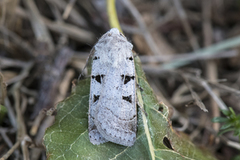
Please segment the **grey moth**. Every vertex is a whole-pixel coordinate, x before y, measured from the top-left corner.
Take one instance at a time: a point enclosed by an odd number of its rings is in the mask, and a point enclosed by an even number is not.
[[[92,61],[91,82],[89,104],[89,110],[88,125],[90,142],[95,145],[98,145],[109,141],[118,144],[126,146],[132,146],[136,140],[137,122],[136,92],[135,72],[134,59],[132,51],[133,46],[119,30],[115,28],[113,28],[102,36],[93,48],[91,52],[92,56]]]

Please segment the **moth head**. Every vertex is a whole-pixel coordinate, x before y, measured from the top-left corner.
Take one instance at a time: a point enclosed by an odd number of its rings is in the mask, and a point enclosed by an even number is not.
[[[109,31],[108,35],[111,36],[115,34],[116,35],[120,35],[126,39],[126,38],[117,28],[113,28]]]

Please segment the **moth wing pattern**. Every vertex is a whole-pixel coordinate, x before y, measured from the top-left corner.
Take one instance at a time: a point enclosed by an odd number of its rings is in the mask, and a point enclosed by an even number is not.
[[[95,114],[98,98],[99,93],[94,92],[95,94],[91,94],[93,91],[93,88],[91,87],[90,91],[89,106],[88,124],[89,135],[90,141],[92,144],[97,145],[107,142],[108,142],[100,133],[97,129],[96,125],[94,124],[94,120]],[[91,80],[91,86],[95,86],[96,84],[98,87],[99,88],[98,84],[93,80]],[[95,50],[94,47],[91,51],[90,56],[92,56],[96,55],[95,54]],[[94,60],[93,56],[92,59],[91,61],[93,61]],[[94,64],[92,62],[90,63]]]
[[[115,28],[109,31],[100,38],[98,42],[94,47],[93,64],[92,62],[91,84],[89,104],[90,104],[89,111],[89,135],[91,143],[98,144],[109,141],[126,146],[132,146],[136,140],[137,120],[136,94],[135,70],[132,49],[132,44],[128,42],[126,38]]]

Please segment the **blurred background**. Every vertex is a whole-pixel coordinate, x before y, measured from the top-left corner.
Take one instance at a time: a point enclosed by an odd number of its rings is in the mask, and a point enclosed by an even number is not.
[[[240,150],[239,139],[239,125],[233,125],[233,129],[217,137],[217,133],[222,132],[221,124],[212,122],[213,117],[227,117],[220,111],[231,107],[237,115],[240,110],[240,58],[239,54],[240,38],[240,0],[116,0],[117,15],[124,34],[131,43],[133,43],[135,52],[139,55],[148,80],[159,100],[165,103],[170,109],[172,124],[175,129],[186,133],[195,144],[209,150],[219,159],[227,160],[236,157]],[[60,101],[70,95],[72,83],[82,72],[91,49],[100,37],[111,28],[109,23],[106,0],[0,0],[0,116],[0,158],[12,149],[9,159],[23,159],[28,157],[32,160],[46,159],[45,149],[41,142],[46,128],[54,122],[54,116],[45,116],[47,114],[54,115],[54,106]]]

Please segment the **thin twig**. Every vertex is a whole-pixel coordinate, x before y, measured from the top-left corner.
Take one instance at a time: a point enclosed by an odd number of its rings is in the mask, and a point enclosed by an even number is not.
[[[226,144],[229,146],[238,150],[240,150],[240,144],[239,143],[228,140],[227,140]]]
[[[201,83],[202,85],[208,92],[218,105],[219,106],[221,110],[228,110],[228,108],[222,100],[216,95],[208,84],[205,80],[201,80]]]
[[[224,110],[228,110],[228,108],[225,104],[218,96],[214,94],[212,90],[207,81],[199,77],[195,77],[189,74],[181,72],[180,74],[185,76],[187,78],[192,82],[194,82],[200,85],[205,88],[205,89],[212,97],[216,102],[220,108],[220,109]],[[156,77],[156,74],[160,74],[166,72],[166,71],[158,69],[154,67],[149,67],[143,66],[144,71],[148,73],[149,74],[154,74]],[[180,71],[167,71],[167,72],[177,74],[178,76],[179,72]]]
[[[26,132],[26,128],[23,116],[22,117],[22,113],[20,107],[20,96],[19,89],[20,85],[18,85],[22,82],[19,82],[14,85],[14,88],[15,92],[14,90],[15,107],[16,112],[17,116],[18,131],[17,132],[17,139],[21,141],[21,145],[24,158],[24,160],[29,160],[29,152],[26,145],[23,144],[25,144],[24,141],[25,137],[28,137]]]
[[[21,142],[21,146],[23,154],[23,156],[24,160],[30,160],[29,152],[28,147],[31,142],[32,142],[29,136],[27,135],[26,134],[23,138],[23,140]]]
[[[42,110],[41,112],[40,110],[40,112],[36,118],[34,119],[33,124],[30,130],[30,134],[31,136],[35,136],[37,133],[37,132],[42,120],[45,118],[46,114],[46,112]]]
[[[234,88],[229,87],[225,85],[220,84],[215,82],[209,82],[210,85],[217,88],[225,91],[226,92],[240,96],[240,91]]]
[[[26,66],[26,62],[18,60],[8,58],[0,56],[0,69],[1,69],[9,67],[25,67]]]
[[[35,143],[36,143],[36,147],[31,149],[31,153],[30,156],[31,160],[33,159],[34,160],[40,159],[41,154],[42,156],[42,151],[44,147],[42,143],[44,134],[47,128],[51,126],[53,123],[55,119],[55,117],[53,116],[47,116],[43,121],[41,125],[39,127],[38,132],[34,139]]]
[[[72,23],[77,25],[78,26],[85,27],[83,28],[88,28],[87,22],[86,21],[81,14],[79,14],[77,10],[73,7],[71,10],[70,14],[69,12],[69,16],[68,21],[69,19]],[[46,1],[55,5],[59,8],[59,9],[64,10],[67,5],[67,2],[60,0],[46,0]]]
[[[81,42],[93,44],[95,40],[95,36],[90,32],[86,30],[84,30],[75,26],[65,23],[61,23],[61,25],[58,24],[60,23],[54,22],[53,22],[45,18],[44,17],[44,22],[49,29],[55,32],[57,32],[63,34],[63,33],[68,35],[70,37]]]
[[[29,13],[28,16],[29,14],[30,21],[32,25],[33,30],[35,34],[37,41],[42,42],[46,44],[48,44],[48,51],[51,52],[54,50],[54,44],[49,32],[41,18],[41,16],[36,5],[34,1],[30,0],[25,0],[23,1],[28,9]]]
[[[129,11],[133,16],[138,24],[138,26],[139,26],[146,41],[146,42],[149,46],[149,47],[154,55],[162,55],[161,51],[159,50],[147,28],[141,15],[132,3],[128,0],[122,0],[122,2]]]
[[[1,2],[0,3],[1,7],[0,5],[1,11],[1,17],[0,22],[0,26],[3,26],[4,22],[5,24],[6,16],[6,6],[7,0],[5,0]]]
[[[240,36],[236,36],[236,37],[229,39],[223,41],[216,44],[214,44],[208,47],[198,50],[195,52],[193,53],[197,56],[203,56],[216,54],[221,51],[227,49],[240,45]],[[173,62],[167,63],[161,66],[161,68],[166,70],[167,69],[174,69],[185,65],[190,63],[187,59],[187,61],[184,59],[178,59],[178,60]]]
[[[20,145],[20,141],[18,140],[12,147],[4,156],[0,158],[0,160],[7,160],[12,154]]]
[[[177,61],[183,59],[185,59],[187,61],[207,60],[215,59],[228,58],[234,57],[238,55],[238,51],[236,50],[229,50],[231,51],[219,52],[215,54],[206,56],[202,55],[197,55],[193,53],[178,54],[172,55],[161,55],[143,56],[139,56],[141,60],[142,63],[157,63],[164,62]]]
[[[187,16],[185,12],[181,3],[181,1],[177,0],[173,0],[173,2],[177,12],[177,14],[179,17],[181,21],[185,31],[190,41],[191,47],[192,45],[193,50],[195,50],[199,49],[199,45],[197,41],[196,37],[193,32],[188,21]]]
[[[211,45],[212,44],[213,34],[211,22],[211,14],[212,2],[208,0],[204,0],[202,1],[203,19],[203,28],[204,46],[206,47]],[[206,68],[207,78],[211,81],[216,81],[218,78],[218,69],[215,61],[211,60],[210,60],[206,62]],[[214,99],[212,97],[210,100],[212,111],[212,117],[219,117],[220,115],[220,111],[218,105]],[[219,131],[220,127],[220,123],[213,123],[212,125],[214,130],[217,132]],[[219,93],[218,90],[214,89],[213,90],[212,92],[218,97],[219,97]],[[212,142],[213,138],[214,138],[212,134],[210,137],[210,142]]]
[[[81,42],[93,44],[94,43],[96,38],[95,37],[93,33],[84,29],[80,28],[70,24],[66,23],[60,23],[52,21],[42,16],[41,17],[42,20],[45,24],[51,31],[56,32],[60,34],[67,34],[69,37]],[[24,18],[28,18],[29,15],[21,8],[19,6],[16,10],[16,14]]]
[[[33,65],[33,62],[26,62],[28,63],[24,63],[26,64],[23,69],[19,75],[11,79],[6,82],[7,84],[11,84],[17,82],[18,82],[26,78],[29,74],[29,72]]]
[[[185,77],[186,77],[191,81],[196,83],[196,82],[205,88],[205,89],[211,96],[222,110],[228,110],[228,108],[218,95],[215,94],[207,82],[208,81],[206,81],[203,79],[199,77],[195,77],[189,74],[187,74],[183,73]]]
[[[13,42],[15,44],[20,48],[24,50],[28,57],[29,56],[31,58],[35,57],[37,54],[37,53],[34,48],[31,47],[28,42],[25,41],[19,36],[5,27],[4,26],[0,26],[0,30],[1,34],[6,35],[4,36],[9,36]]]
[[[192,88],[192,87],[189,82],[188,78],[186,78],[183,74],[183,77],[187,85],[192,97],[195,102],[195,103],[199,108],[205,112],[209,112],[208,111],[205,106],[201,99],[198,95]]]
[[[50,7],[53,13],[56,18],[55,18],[58,23],[60,24],[64,22],[60,12],[60,9],[58,7],[57,8],[55,4],[50,3]],[[62,33],[59,38],[58,43],[56,48],[59,49],[66,45],[67,45],[68,39],[68,38],[67,34],[63,33]]]
[[[11,148],[13,145],[11,141],[6,134],[7,130],[7,129],[0,127],[0,133],[3,140],[5,141],[9,148]]]
[[[8,97],[5,97],[4,103],[8,111],[7,113],[10,120],[11,125],[16,129],[17,129],[17,125],[16,118],[13,108]]]
[[[70,1],[67,5],[65,9],[62,17],[64,18],[62,19],[67,19],[76,1],[77,0],[70,0]]]
[[[7,89],[7,86],[5,82],[4,83],[4,78],[1,72],[0,73],[0,105],[3,104],[4,104],[4,100],[7,94],[6,87]]]
[[[69,85],[74,77],[74,71],[71,69],[70,69],[66,71],[66,74],[65,74],[63,79],[60,85],[58,86],[60,86],[59,89],[59,95],[56,99],[56,102],[62,101],[66,96],[67,92],[69,89]]]

